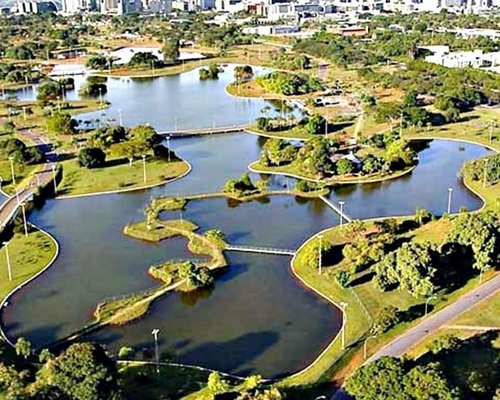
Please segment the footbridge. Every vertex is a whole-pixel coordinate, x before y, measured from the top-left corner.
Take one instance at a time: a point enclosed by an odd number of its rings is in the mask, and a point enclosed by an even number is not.
[[[340,209],[334,204],[324,196],[319,196],[322,201],[340,215],[345,221],[350,222],[352,221],[352,217],[351,219],[344,211]]]
[[[230,125],[232,126],[227,126],[207,128],[186,129],[182,130],[167,131],[159,132],[160,135],[168,137],[183,137],[201,135],[217,134],[237,132],[247,129],[250,125]]]
[[[228,251],[233,251],[253,253],[283,255],[291,256],[295,255],[295,250],[286,249],[272,248],[252,246],[228,245],[224,249]]]

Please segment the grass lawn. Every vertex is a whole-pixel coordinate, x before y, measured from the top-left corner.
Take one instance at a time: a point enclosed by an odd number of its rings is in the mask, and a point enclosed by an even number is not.
[[[346,289],[340,287],[335,278],[335,274],[339,269],[349,268],[349,264],[342,258],[342,245],[357,239],[348,231],[348,224],[345,228],[335,227],[323,233],[323,238],[333,245],[332,253],[325,257],[323,272],[320,276],[316,265],[308,265],[306,259],[307,250],[318,246],[318,240],[315,236],[300,249],[293,261],[293,269],[300,279],[336,303],[347,302],[346,351],[341,350],[341,340],[336,340],[309,370],[296,376],[285,378],[282,383],[287,386],[296,385],[310,385],[318,381],[342,379],[363,361],[363,341],[368,336],[373,320],[382,309],[389,306],[395,306],[404,313],[407,322],[403,322],[377,338],[370,340],[368,347],[368,355],[372,354],[420,320],[425,299],[412,297],[408,292],[397,290],[382,292],[375,286],[368,272],[357,273],[354,277],[354,285]],[[445,236],[451,224],[445,219],[431,222],[421,227],[400,235],[401,239],[410,238],[415,241],[424,241],[430,239],[439,244]],[[447,293],[443,290],[435,294],[438,298],[431,303],[433,311],[441,309],[469,291],[478,284],[478,278],[474,277],[454,292]],[[373,222],[366,222],[366,233],[373,232]],[[493,272],[484,273],[484,280],[493,276]]]
[[[27,280],[47,266],[47,265],[56,253],[56,244],[52,238],[38,229],[33,229],[26,238],[23,234],[15,234],[13,238],[9,241],[8,248],[10,258],[13,280],[9,281],[6,261],[5,246],[2,246],[0,258],[0,298],[4,298],[12,289]]]
[[[127,363],[126,365],[122,364],[120,370],[124,391],[127,397],[131,399],[152,400],[156,400],[161,398],[170,399],[180,399],[190,394],[197,392],[205,386],[209,375],[208,371],[199,370],[194,368],[167,366],[161,366],[159,376],[156,372],[156,366],[152,365],[143,365],[131,363]]]
[[[453,123],[440,126],[430,127],[429,129],[423,128],[419,130],[410,128],[403,131],[403,137],[411,137],[416,138],[428,136],[439,138],[450,138],[460,140],[468,140],[480,144],[488,145],[500,152],[500,135],[497,129],[493,129],[490,141],[490,131],[489,124],[494,121],[500,122],[500,109],[492,109],[478,108],[470,112],[462,113],[460,121]]]
[[[148,229],[146,222],[143,221],[125,226],[124,233],[127,235],[140,240],[144,240],[152,242],[157,242],[180,234],[177,230],[194,231],[198,229],[198,226],[187,220],[169,220],[158,223],[156,221],[151,223],[150,229]]]
[[[130,166],[127,160],[123,159],[119,160],[115,159],[107,160],[107,166],[95,169],[89,169],[80,167],[76,159],[68,160],[61,162],[63,169],[63,178],[58,188],[58,196],[81,195],[127,189],[136,189],[145,186],[160,184],[168,180],[179,176],[187,172],[189,167],[184,161],[175,161],[168,163],[162,160],[154,159],[146,159],[146,166],[147,182],[144,181],[142,160],[136,161]]]

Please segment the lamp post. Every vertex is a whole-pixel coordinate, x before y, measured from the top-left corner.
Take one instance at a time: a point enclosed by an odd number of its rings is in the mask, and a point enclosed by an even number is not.
[[[167,136],[166,140],[167,140],[168,157],[168,162],[172,161],[171,160],[171,155],[170,140],[170,136]]]
[[[28,234],[28,231],[26,215],[25,207],[25,203],[24,202],[22,203],[21,204],[23,219],[25,235],[27,238]]]
[[[424,317],[426,317],[428,313],[428,304],[430,300],[438,298],[435,295],[430,297],[426,300],[425,305],[425,313]]]
[[[486,188],[487,180],[488,164],[490,160],[489,158],[486,158],[485,161],[484,173],[483,178],[483,188]]]
[[[52,172],[52,176],[54,188],[54,194],[58,195],[57,194],[57,190],[56,173],[56,169],[55,164],[52,164],[51,166]]]
[[[346,349],[345,348],[345,330],[347,321],[346,308],[348,304],[347,302],[340,302],[340,305],[342,309],[343,315],[342,334],[342,350]]]
[[[123,126],[122,115],[122,110],[120,109],[118,109],[119,121],[119,125],[122,126]]]
[[[142,155],[143,165],[143,173],[144,183],[148,182],[147,181],[146,163],[146,155],[144,154]]]
[[[10,163],[11,169],[12,180],[14,187],[16,184],[15,174],[14,167],[14,158],[13,156],[9,156]]]
[[[448,190],[448,196],[447,213],[450,214],[451,212],[451,203],[453,188],[449,187]]]
[[[5,249],[6,256],[6,260],[8,272],[9,281],[12,281],[12,273],[11,268],[10,257],[8,249],[8,242],[3,242],[2,244],[4,245]]]
[[[322,273],[322,244],[323,236],[321,235],[318,236],[319,241],[318,256],[318,267],[319,275],[323,274]]]
[[[345,203],[344,201],[340,201],[338,202],[340,206],[340,226],[344,225],[343,224],[343,207]]]
[[[102,87],[100,87],[98,88],[99,94],[99,99],[100,105],[102,108],[103,103],[102,92]]]
[[[481,285],[482,284],[483,272],[483,268],[480,268],[479,284]]]
[[[154,337],[155,343],[155,348],[156,366],[156,371],[158,375],[160,371],[159,366],[159,360],[158,341],[158,333],[161,331],[157,328],[154,328],[151,333]]]
[[[364,358],[362,359],[366,360],[367,356],[367,342],[371,339],[377,338],[376,337],[376,335],[371,335],[373,336],[369,336],[364,342]]]

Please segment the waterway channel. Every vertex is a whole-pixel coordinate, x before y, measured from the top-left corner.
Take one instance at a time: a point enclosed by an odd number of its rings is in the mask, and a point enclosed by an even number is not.
[[[126,223],[143,219],[142,210],[152,197],[171,194],[207,193],[219,190],[227,179],[237,177],[259,156],[262,140],[250,134],[237,133],[171,140],[177,154],[192,163],[193,171],[183,179],[149,191],[65,200],[49,200],[43,209],[32,214],[31,221],[55,236],[60,244],[61,252],[55,263],[47,272],[13,296],[2,316],[6,333],[11,340],[23,335],[37,346],[46,345],[77,330],[91,321],[95,305],[103,298],[142,290],[158,285],[147,274],[147,267],[165,260],[191,257],[183,239],[172,239],[159,244],[148,244],[124,236],[122,230]],[[170,294],[154,303],[150,311],[144,318],[122,327],[109,327],[83,338],[106,344],[113,352],[125,345],[137,348],[139,358],[153,346],[151,330],[160,327],[160,351],[173,350],[179,361],[239,374],[259,373],[270,378],[300,370],[317,356],[340,328],[340,312],[301,286],[289,270],[290,257],[282,256],[228,253],[230,267],[217,281],[212,290],[193,295]],[[332,201],[344,200],[346,213],[354,218],[412,214],[417,206],[441,214],[446,206],[448,187],[453,187],[452,211],[464,206],[471,210],[481,207],[481,201],[462,185],[457,173],[464,161],[483,156],[490,151],[481,146],[447,141],[433,141],[420,154],[420,163],[412,173],[398,179],[377,184],[341,186],[329,194]],[[339,222],[339,216],[319,199],[307,200],[284,195],[237,205],[221,198],[189,202],[183,217],[197,223],[202,231],[211,228],[221,228],[230,243],[294,249],[314,233]],[[285,178],[272,178],[272,186],[283,186]],[[198,114],[207,116],[205,109],[197,96]],[[220,118],[229,113],[219,112]]]

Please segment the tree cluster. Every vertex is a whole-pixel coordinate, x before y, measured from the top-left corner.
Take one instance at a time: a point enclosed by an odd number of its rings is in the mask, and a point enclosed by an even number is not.
[[[45,156],[43,152],[39,147],[35,146],[28,147],[24,142],[15,138],[5,140],[0,143],[0,153],[2,158],[6,159],[10,157],[13,157],[15,163],[27,165],[36,164],[40,163],[45,162]]]
[[[268,90],[277,93],[285,95],[296,95],[305,94],[321,90],[323,89],[323,84],[319,79],[312,76],[301,74],[297,74],[280,71],[275,71],[263,76],[259,76],[256,80],[259,84]]]

